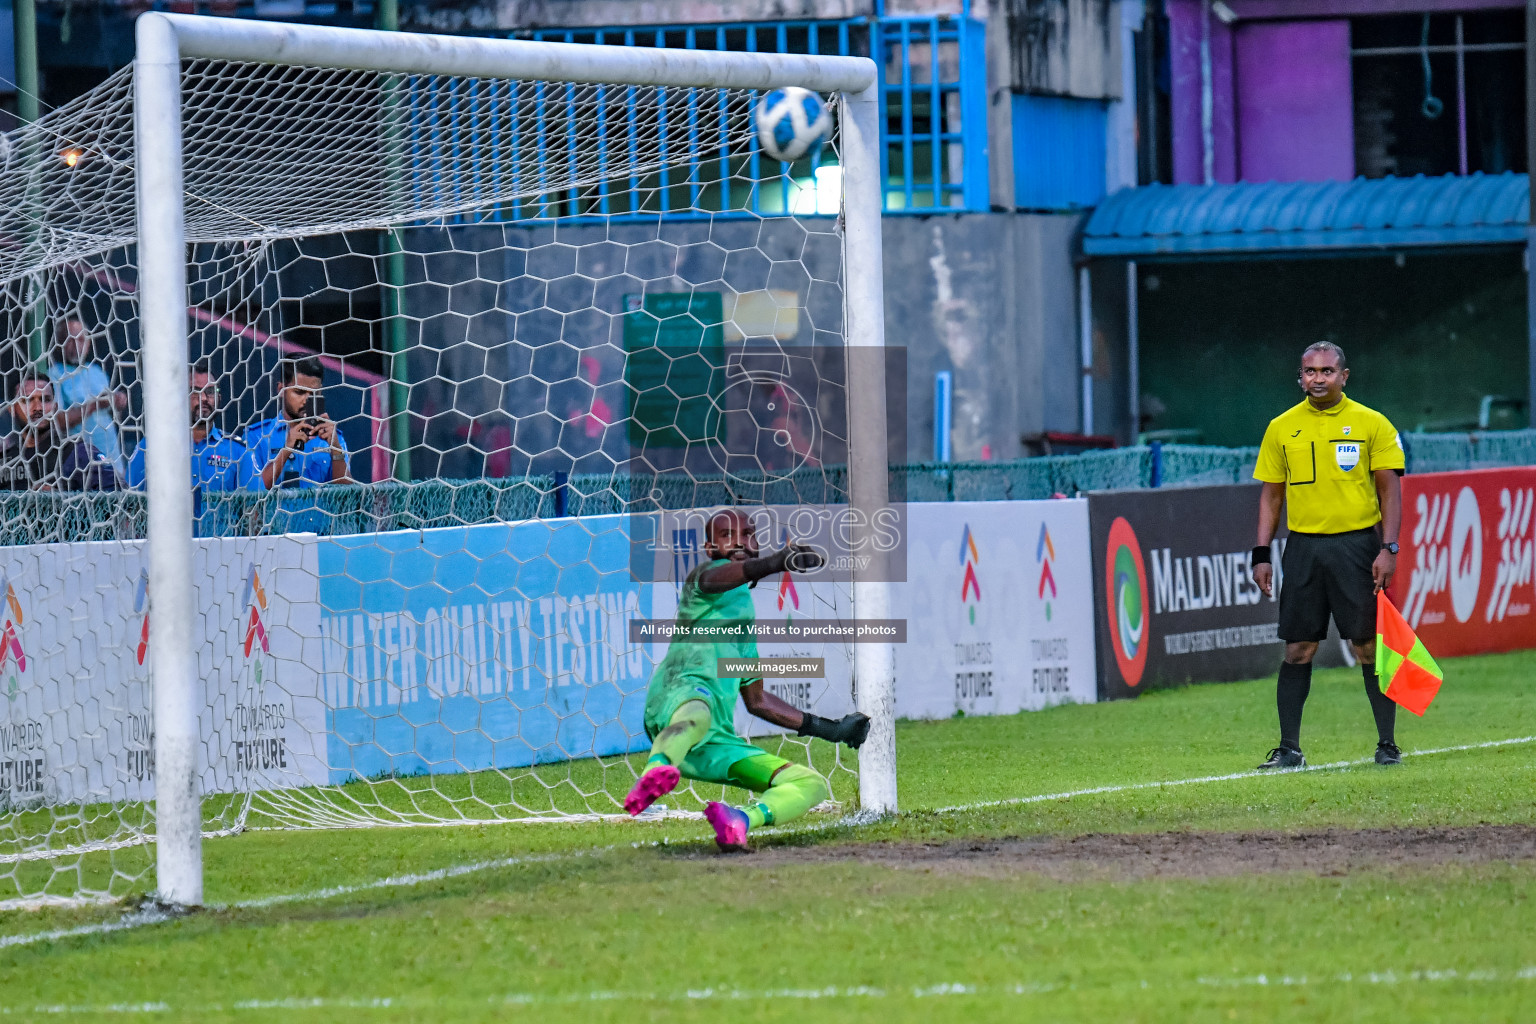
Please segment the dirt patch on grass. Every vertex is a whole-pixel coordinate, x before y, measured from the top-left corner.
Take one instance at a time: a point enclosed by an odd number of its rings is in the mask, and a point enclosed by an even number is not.
[[[1195,878],[1290,872],[1340,876],[1362,868],[1439,865],[1452,862],[1479,863],[1536,859],[1536,826],[1492,826],[1355,830],[1333,828],[1302,832],[1181,832],[1146,834],[1089,834],[1071,838],[1050,837],[952,841],[943,843],[877,843],[765,848],[741,859],[755,868],[794,863],[852,861],[947,874],[994,876],[1031,873],[1068,881],[1091,879]]]

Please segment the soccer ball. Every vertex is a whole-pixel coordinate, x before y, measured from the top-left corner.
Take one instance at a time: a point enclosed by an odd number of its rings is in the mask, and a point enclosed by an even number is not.
[[[816,93],[800,87],[785,87],[767,92],[759,101],[756,112],[756,127],[760,147],[769,157],[784,162],[793,162],[809,155],[815,163],[821,147],[830,136],[833,126],[832,112]]]

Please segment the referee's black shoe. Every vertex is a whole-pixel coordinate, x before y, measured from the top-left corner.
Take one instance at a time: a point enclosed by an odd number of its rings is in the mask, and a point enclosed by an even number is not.
[[[1258,766],[1258,770],[1279,769],[1287,769],[1303,767],[1307,764],[1303,753],[1298,749],[1287,748],[1282,746],[1271,750],[1266,761]]]
[[[1401,752],[1395,744],[1383,741],[1378,743],[1374,756],[1375,762],[1379,765],[1402,765]]]

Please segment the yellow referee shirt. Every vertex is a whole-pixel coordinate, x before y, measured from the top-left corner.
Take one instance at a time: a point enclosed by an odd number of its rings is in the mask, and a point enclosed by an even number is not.
[[[1286,484],[1287,523],[1293,532],[1332,534],[1368,528],[1380,522],[1381,514],[1372,475],[1374,470],[1403,470],[1406,460],[1399,435],[1385,416],[1344,396],[1332,409],[1318,410],[1306,399],[1271,421],[1264,435],[1253,476],[1258,481]]]

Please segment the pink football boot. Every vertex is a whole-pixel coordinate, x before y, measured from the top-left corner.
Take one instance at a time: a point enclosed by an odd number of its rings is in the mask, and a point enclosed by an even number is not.
[[[632,816],[638,816],[662,796],[674,790],[679,783],[680,773],[676,766],[659,764],[651,767],[642,774],[624,800],[624,810]]]
[[[704,816],[714,829],[717,845],[722,852],[742,852],[748,850],[747,839],[749,820],[747,814],[743,811],[720,802],[711,801],[706,805]]]

